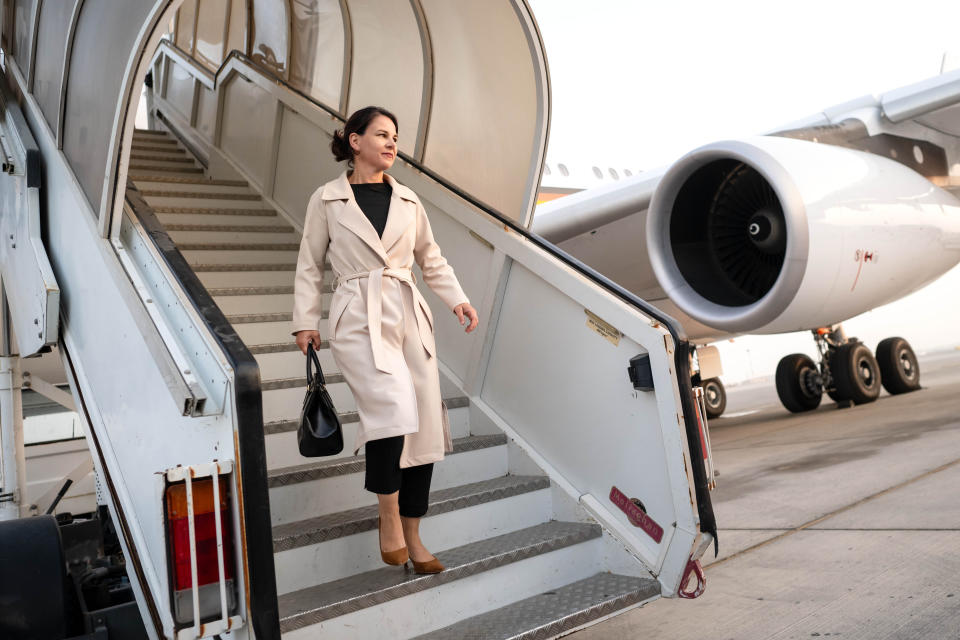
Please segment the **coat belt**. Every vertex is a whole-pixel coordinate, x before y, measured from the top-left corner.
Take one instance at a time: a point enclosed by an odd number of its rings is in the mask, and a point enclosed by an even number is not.
[[[388,364],[382,338],[382,285],[384,277],[391,277],[410,287],[416,305],[416,293],[413,288],[417,280],[412,270],[408,268],[393,268],[383,267],[372,271],[354,273],[338,277],[335,284],[336,289],[346,281],[362,278],[368,278],[367,299],[367,317],[374,363],[378,370],[387,373],[393,373]],[[417,318],[415,308],[412,315]]]

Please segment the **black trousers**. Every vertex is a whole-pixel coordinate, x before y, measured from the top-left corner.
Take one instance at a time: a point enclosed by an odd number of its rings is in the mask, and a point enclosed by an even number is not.
[[[368,441],[365,445],[366,462],[365,487],[368,491],[379,494],[389,494],[399,491],[399,512],[402,517],[418,518],[426,515],[429,499],[429,493],[433,467],[432,463],[400,469],[399,465],[404,439],[403,435]]]

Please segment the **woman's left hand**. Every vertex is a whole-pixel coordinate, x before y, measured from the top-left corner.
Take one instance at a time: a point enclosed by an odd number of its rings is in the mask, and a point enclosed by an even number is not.
[[[453,311],[457,316],[461,325],[464,325],[466,320],[469,319],[469,324],[465,330],[468,334],[478,326],[479,321],[478,314],[474,307],[468,303],[461,303],[455,307]]]

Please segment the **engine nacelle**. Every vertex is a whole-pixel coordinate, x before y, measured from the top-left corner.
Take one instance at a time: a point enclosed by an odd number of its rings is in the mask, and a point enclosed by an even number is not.
[[[960,203],[954,196],[897,162],[876,155],[823,144],[776,137],[761,137],[708,144],[681,158],[667,171],[653,196],[647,220],[648,249],[654,271],[665,292],[687,314],[706,325],[731,332],[776,333],[830,325],[906,295],[938,277],[960,261]]]

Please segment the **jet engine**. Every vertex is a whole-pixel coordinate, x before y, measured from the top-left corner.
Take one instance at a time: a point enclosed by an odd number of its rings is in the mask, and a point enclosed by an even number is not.
[[[960,260],[960,200],[904,165],[878,155],[824,144],[777,137],[759,137],[708,144],[686,155],[669,168],[654,192],[647,220],[648,249],[655,274],[668,296],[687,314],[706,325],[731,332],[774,333],[828,326],[906,295],[943,274]],[[913,159],[922,162],[922,151],[915,147]]]

